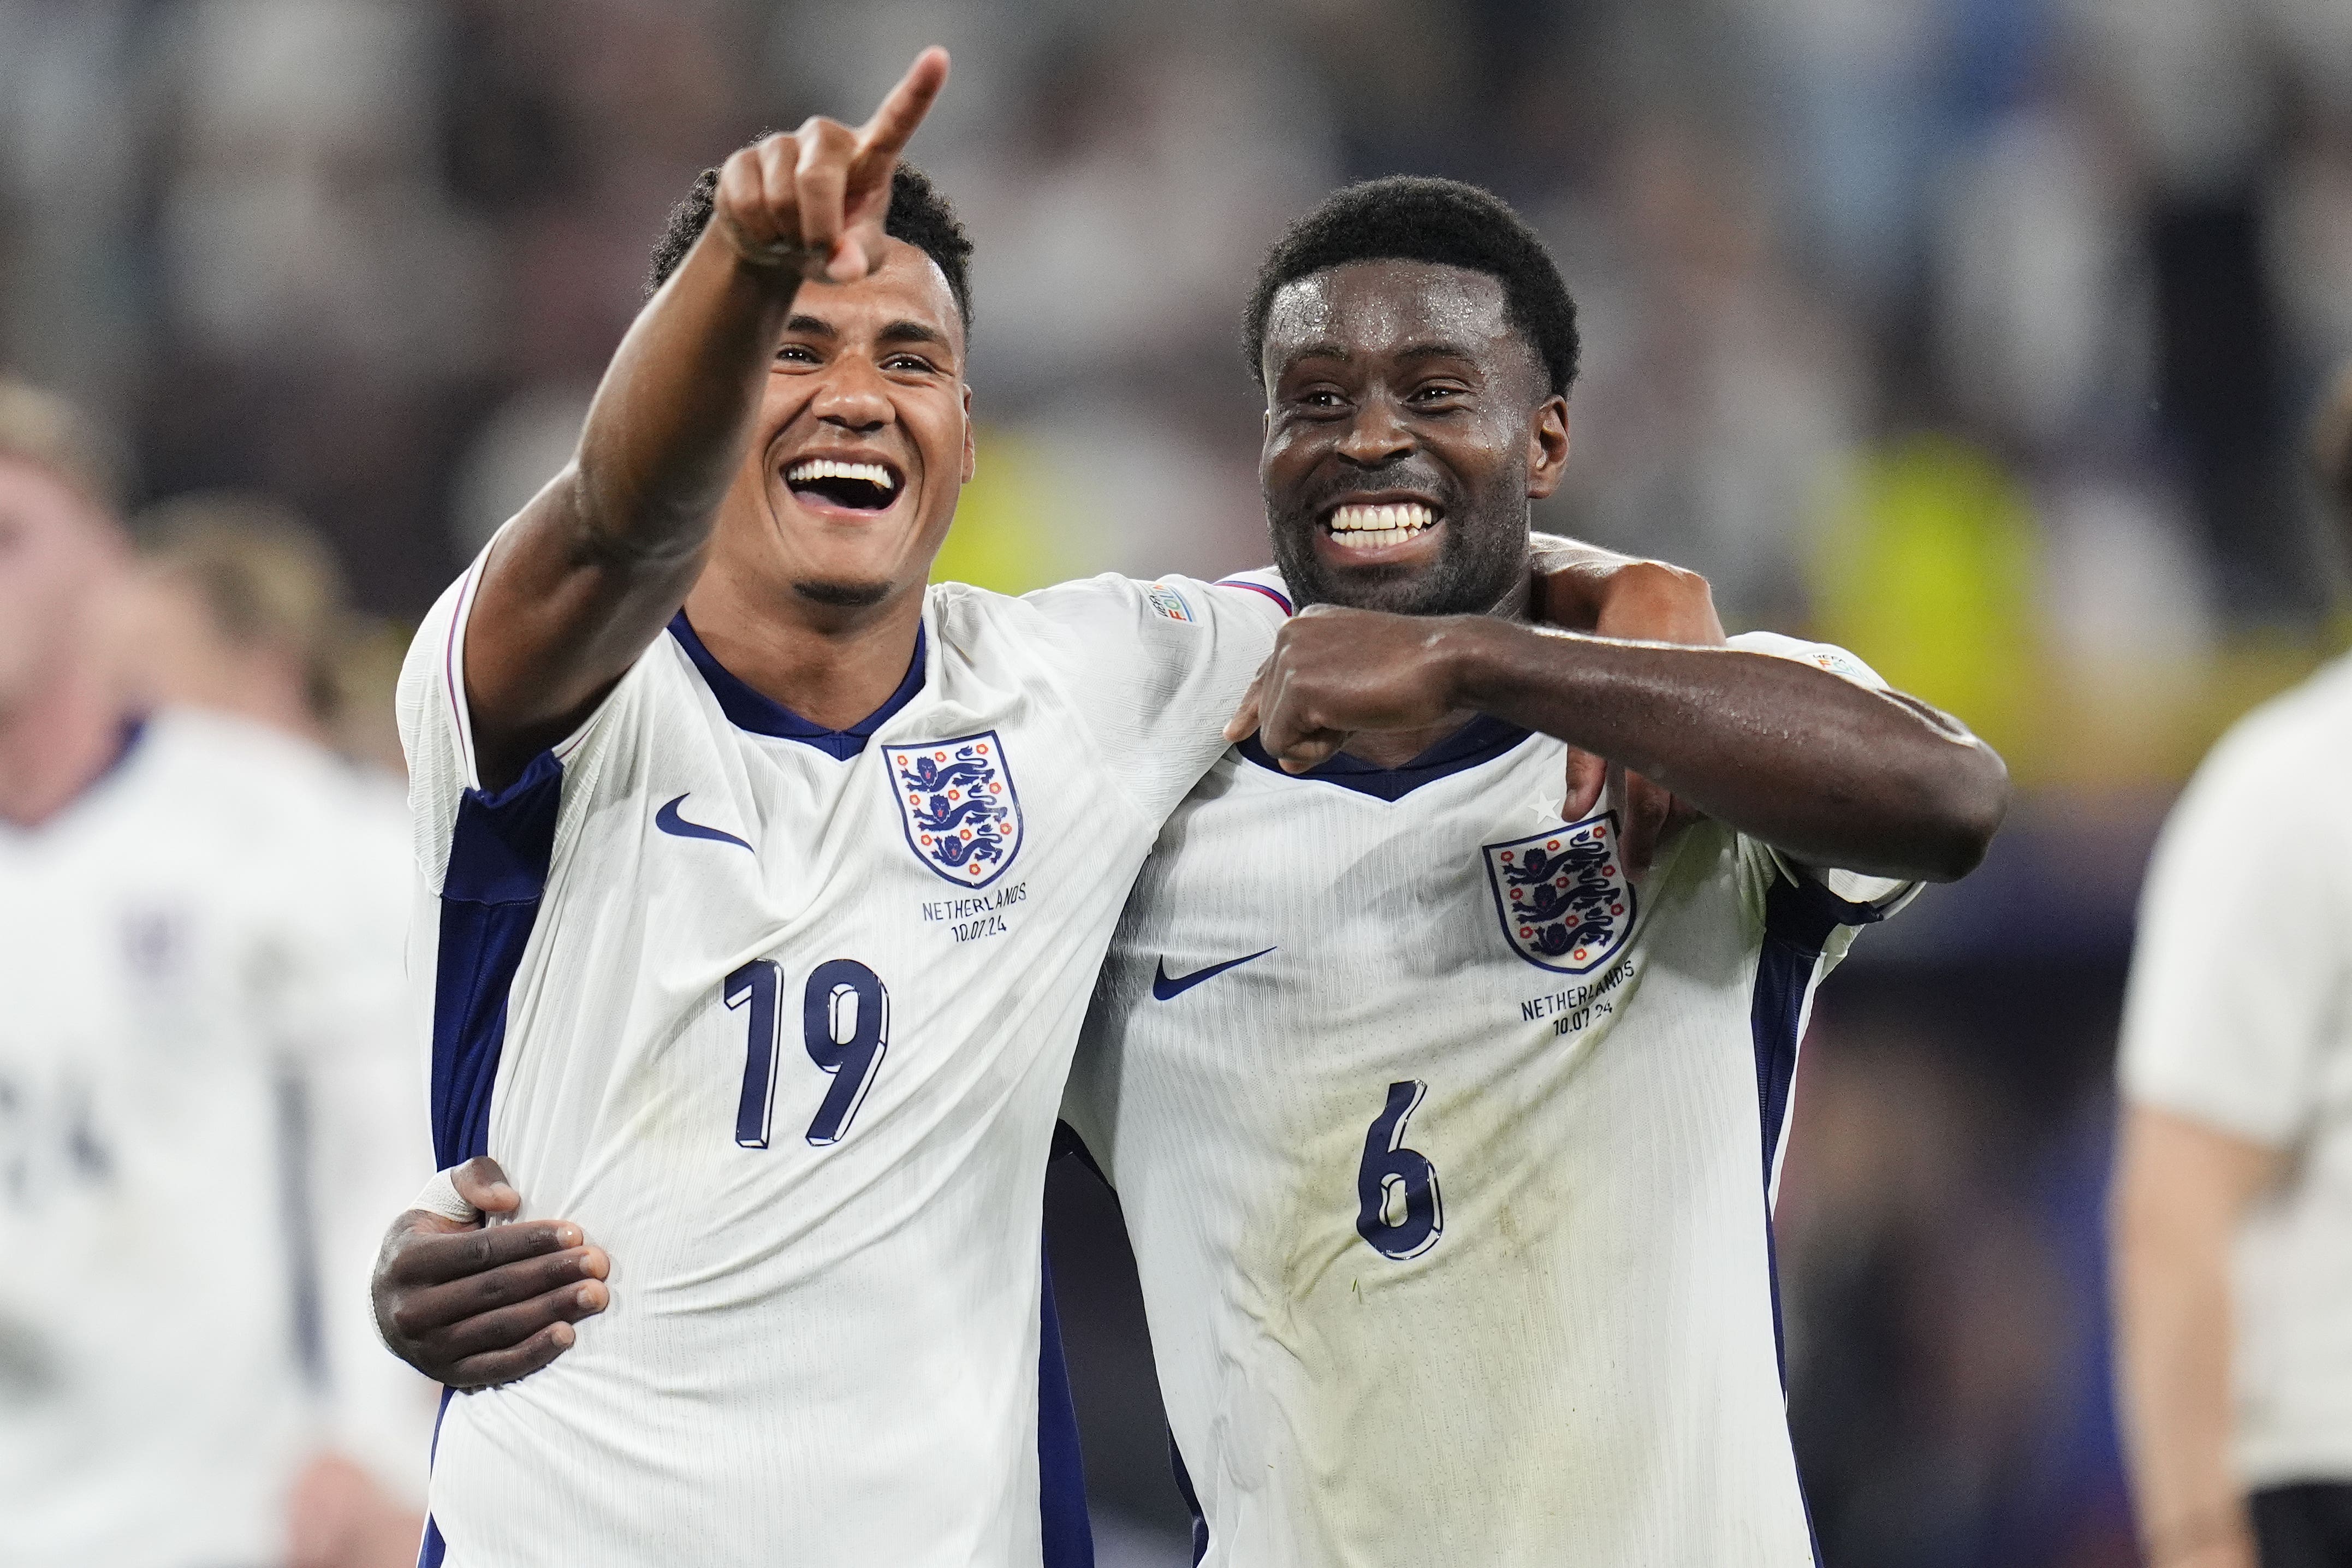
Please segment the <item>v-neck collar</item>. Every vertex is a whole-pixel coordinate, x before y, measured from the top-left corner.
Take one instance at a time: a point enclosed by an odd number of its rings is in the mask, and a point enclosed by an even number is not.
[[[834,730],[819,725],[751,687],[726,668],[705,646],[680,608],[667,627],[703,677],[728,719],[740,729],[767,736],[801,742],[844,761],[860,754],[876,731],[910,701],[925,684],[927,629],[920,622],[911,663],[896,690],[871,714],[845,729]]]

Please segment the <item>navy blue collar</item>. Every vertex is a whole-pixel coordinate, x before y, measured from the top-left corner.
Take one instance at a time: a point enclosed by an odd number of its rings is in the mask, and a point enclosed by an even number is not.
[[[1310,771],[1295,777],[1323,782],[1392,803],[1422,785],[1484,763],[1518,746],[1532,731],[1487,715],[1480,715],[1405,763],[1387,769],[1341,752]],[[1239,751],[1248,761],[1272,771],[1282,771],[1255,732],[1239,743]]]
[[[844,761],[860,754],[874,732],[911,700],[924,685],[927,635],[919,622],[913,657],[904,679],[882,706],[856,724],[838,731],[821,727],[749,686],[724,668],[702,643],[681,608],[668,627],[702,675],[727,718],[739,728],[767,736],[802,742]]]

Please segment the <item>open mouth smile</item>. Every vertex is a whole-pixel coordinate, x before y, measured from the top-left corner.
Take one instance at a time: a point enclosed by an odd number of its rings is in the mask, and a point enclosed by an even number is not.
[[[905,489],[904,476],[892,465],[877,460],[806,458],[787,464],[781,477],[796,499],[828,510],[869,513],[888,510]]]
[[[1440,522],[1442,512],[1424,500],[1407,499],[1378,502],[1349,502],[1338,506],[1324,519],[1324,527],[1331,542],[1342,549],[1370,551],[1409,542]]]

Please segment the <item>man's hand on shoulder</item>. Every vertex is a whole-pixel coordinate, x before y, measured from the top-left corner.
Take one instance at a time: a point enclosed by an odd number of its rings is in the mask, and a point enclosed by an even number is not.
[[[556,1219],[490,1226],[416,1207],[402,1214],[386,1235],[373,1277],[373,1300],[380,1334],[396,1356],[428,1377],[453,1388],[477,1388],[515,1381],[548,1364],[575,1342],[575,1323],[605,1309],[610,1260],[601,1248],[587,1245],[579,1226]],[[450,1173],[458,1197],[484,1214],[512,1213],[521,1201],[494,1160],[472,1159]]]
[[[1705,576],[1661,561],[1625,556],[1571,540],[1538,534],[1533,536],[1531,609],[1537,620],[1563,629],[1632,640],[1721,647],[1727,640]],[[1647,869],[1659,847],[1704,815],[1639,773],[1624,772],[1620,795],[1626,816],[1620,837],[1628,867],[1637,877]],[[1570,748],[1562,817],[1574,823],[1596,810],[1612,765],[1593,752]]]
[[[1627,556],[1557,535],[1531,535],[1531,614],[1534,620],[1564,629],[1627,638],[1709,646],[1720,646],[1727,640],[1712,599],[1710,584],[1703,575],[1662,561]]]

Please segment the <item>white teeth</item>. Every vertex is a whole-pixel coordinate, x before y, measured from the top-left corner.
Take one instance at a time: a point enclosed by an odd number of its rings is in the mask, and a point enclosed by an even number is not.
[[[869,482],[887,492],[895,490],[896,483],[887,469],[877,464],[845,462],[833,459],[816,458],[804,460],[789,468],[783,476],[788,483],[799,483],[831,478],[851,479]]]
[[[1431,508],[1420,503],[1411,502],[1375,506],[1348,504],[1334,510],[1328,523],[1332,534],[1351,547],[1371,548],[1403,542],[1433,523],[1435,517]]]

